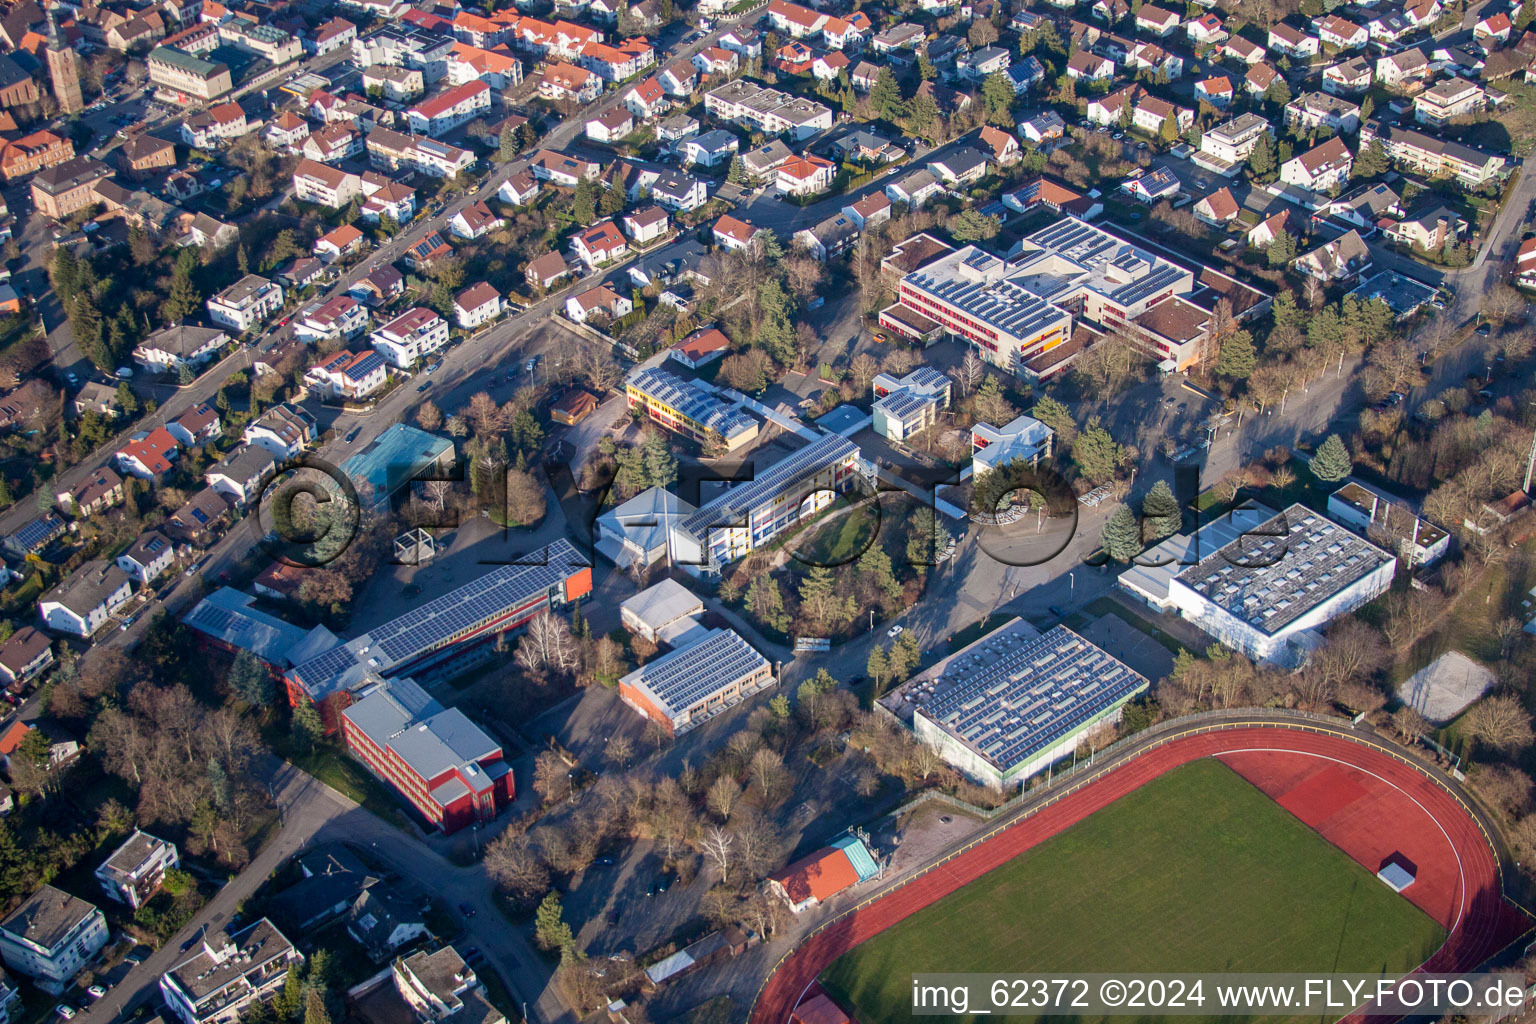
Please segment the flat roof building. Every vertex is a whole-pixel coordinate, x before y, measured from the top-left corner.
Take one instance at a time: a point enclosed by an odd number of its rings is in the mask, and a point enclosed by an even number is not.
[[[947,375],[932,367],[921,365],[901,379],[885,373],[877,374],[871,384],[874,398],[873,425],[876,433],[891,440],[900,441],[936,424],[938,411],[949,406],[952,390],[952,381]]]
[[[648,366],[633,372],[626,381],[626,393],[630,409],[643,409],[652,420],[662,426],[701,442],[717,437],[727,451],[733,451],[757,438],[758,422],[738,407],[719,397],[697,381],[688,380],[655,366]]]
[[[1359,531],[1370,540],[1395,550],[1410,566],[1427,565],[1439,559],[1448,551],[1450,539],[1448,531],[1420,517],[1404,502],[1357,481],[1350,481],[1328,497],[1328,512],[1335,520]]]
[[[503,758],[501,747],[456,708],[445,709],[410,678],[398,678],[374,687],[341,714],[341,734],[349,752],[401,795],[433,826],[449,834],[469,824],[489,822],[515,798],[513,772]]]
[[[0,923],[0,958],[8,969],[32,979],[43,991],[55,996],[61,995],[82,967],[105,946],[109,934],[105,918],[99,908],[50,885],[44,885]]]
[[[1054,431],[1044,423],[1030,416],[1022,414],[1000,428],[981,421],[974,424],[971,431],[973,451],[973,477],[1017,461],[1033,466],[1043,457],[1048,457],[1052,449]]]
[[[303,955],[264,917],[246,929],[232,935],[222,929],[206,932],[199,945],[161,978],[159,987],[169,1010],[185,1024],[236,1024],[245,1008],[268,999],[284,986],[290,967],[303,961]]]
[[[1080,740],[1098,726],[1118,721],[1123,705],[1149,688],[1149,680],[1065,626],[1058,625],[1043,634],[1022,619],[1015,619],[929,669],[880,700],[880,705],[904,722],[909,720],[919,740],[935,746],[950,764],[979,782],[999,789],[1016,785],[1075,750]]]
[[[705,612],[703,600],[674,579],[664,579],[622,602],[620,606],[622,625],[631,632],[653,641],[663,640],[671,643],[669,638],[679,635],[676,631],[690,632],[698,626],[698,617]]]
[[[619,680],[620,697],[638,712],[676,736],[738,704],[742,699],[775,683],[771,664],[731,629],[714,629],[698,642],[650,662]]]
[[[1315,632],[1335,618],[1365,604],[1388,589],[1395,573],[1396,557],[1306,507],[1296,503],[1183,570],[1170,583],[1169,600],[1182,615],[1228,647],[1258,661],[1297,664],[1317,637]]]
[[[179,854],[176,845],[136,829],[96,870],[95,875],[104,893],[108,898],[137,910],[159,889],[166,872],[179,866]]]

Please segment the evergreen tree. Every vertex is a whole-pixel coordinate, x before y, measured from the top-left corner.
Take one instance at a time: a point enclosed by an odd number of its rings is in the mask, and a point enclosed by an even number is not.
[[[189,363],[184,361],[179,363],[178,368],[178,382],[180,386],[186,386],[195,382],[195,375]]]
[[[667,488],[677,481],[678,475],[677,462],[664,435],[658,431],[647,434],[641,445],[644,467],[644,477],[648,486]]]
[[[905,114],[904,103],[900,88],[889,67],[881,66],[869,95],[871,105],[879,118],[892,122],[900,120]]]
[[[320,713],[313,701],[306,699],[293,708],[291,718],[291,729],[294,740],[298,743],[301,749],[307,751],[312,750],[323,734],[324,728]]]
[[[1302,311],[1295,300],[1294,293],[1287,289],[1283,289],[1276,296],[1272,303],[1271,312],[1275,328],[1287,327],[1302,330],[1310,314]]]
[[[171,284],[166,302],[162,305],[162,315],[167,325],[174,325],[182,322],[195,315],[202,306],[203,297],[192,279],[190,269],[185,267],[179,262],[173,274]]]
[[[796,350],[795,334],[792,319],[792,301],[776,278],[768,281],[759,291],[759,307],[762,321],[753,343],[762,347],[781,365],[788,366],[794,361]]]
[[[1124,450],[1095,418],[1090,421],[1073,445],[1072,458],[1087,479],[1097,485],[1113,478],[1124,457]]]
[[[1236,330],[1222,341],[1215,371],[1219,375],[1239,380],[1245,379],[1253,372],[1256,362],[1256,356],[1251,336],[1247,330]]]
[[[1122,503],[1106,522],[1101,533],[1101,543],[1107,555],[1114,560],[1127,563],[1141,551],[1140,528],[1130,508]]]
[[[1351,171],[1352,177],[1366,179],[1378,177],[1387,173],[1391,168],[1391,160],[1385,149],[1379,140],[1373,140],[1357,153]]]
[[[934,81],[937,77],[937,70],[925,53],[920,53],[918,57],[918,69],[919,75],[922,81]]]
[[[866,673],[874,681],[874,691],[877,696],[883,692],[884,685],[890,674],[890,669],[885,650],[876,644],[871,650],[866,665]]]
[[[571,928],[563,919],[562,907],[558,893],[552,891],[547,893],[537,908],[535,920],[535,934],[537,943],[545,950],[562,952],[574,949],[575,941]]]
[[[613,217],[619,214],[624,210],[626,198],[624,193],[620,188],[599,190],[598,206],[600,214],[605,217]]]
[[[509,124],[504,124],[499,136],[499,143],[497,157],[498,162],[505,163],[514,159],[522,148],[521,141],[515,128]]]
[[[271,705],[276,695],[276,688],[271,676],[259,659],[249,651],[242,650],[236,656],[229,672],[228,685],[233,693],[251,707],[265,708]]]
[[[1128,98],[1122,101],[1119,115],[1117,121],[1119,127],[1122,131],[1126,131],[1132,128],[1134,121],[1134,113],[1133,106]]]
[[[84,355],[104,373],[112,373],[115,368],[111,353],[104,342],[103,331],[103,320],[99,310],[88,292],[82,290],[75,298],[70,308],[69,322],[77,344]]]
[[[931,144],[937,144],[942,130],[942,115],[934,99],[926,93],[918,93],[909,104],[908,127],[911,132]]]
[[[1058,446],[1071,444],[1076,435],[1076,424],[1068,408],[1061,402],[1049,396],[1043,396],[1031,411],[1031,416],[1050,427],[1055,432],[1055,442]]]
[[[1171,143],[1177,140],[1179,132],[1176,118],[1173,111],[1170,111],[1165,117],[1160,133],[1161,140],[1167,143]]]
[[[596,203],[595,186],[591,181],[583,180],[576,187],[573,199],[572,211],[575,222],[579,227],[592,224],[596,218]]]
[[[746,606],[758,620],[778,631],[784,631],[788,625],[781,592],[775,579],[771,576],[764,574],[753,578],[746,594]]]
[[[728,168],[727,177],[728,181],[739,186],[745,186],[749,184],[749,179],[743,161],[739,155],[734,155],[731,160]]]
[[[1144,528],[1151,536],[1151,540],[1161,540],[1178,532],[1182,522],[1181,509],[1169,485],[1164,480],[1157,480],[1143,500],[1142,511]]]
[[[1267,263],[1272,268],[1278,269],[1287,266],[1296,256],[1296,243],[1294,238],[1289,232],[1282,230],[1275,234],[1274,238],[1266,250]]]
[[[1248,166],[1253,176],[1258,179],[1262,179],[1274,170],[1275,162],[1274,140],[1270,136],[1268,132],[1263,132],[1259,136],[1248,158]]]
[[[249,274],[249,258],[243,241],[237,245],[237,266],[242,276]]]
[[[1282,108],[1291,101],[1291,91],[1284,76],[1277,76],[1264,94],[1265,101]]]
[[[1349,451],[1339,435],[1335,433],[1330,435],[1320,444],[1309,463],[1310,471],[1321,481],[1327,483],[1335,483],[1345,478],[1352,470],[1352,458]]]
[[[326,1007],[322,992],[316,988],[311,988],[306,995],[305,1001],[304,1024],[332,1024],[330,1014]]]
[[[1011,109],[1015,96],[1013,88],[1004,74],[999,71],[987,76],[982,85],[981,94],[987,112],[986,117],[988,123],[1000,128],[1010,131],[1015,127]]]

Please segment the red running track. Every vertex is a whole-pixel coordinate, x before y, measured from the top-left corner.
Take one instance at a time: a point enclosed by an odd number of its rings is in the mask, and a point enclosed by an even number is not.
[[[770,976],[752,1009],[751,1024],[785,1024],[810,984],[843,953],[1172,769],[1203,757],[1216,755],[1374,873],[1393,854],[1407,859],[1416,867],[1419,880],[1404,894],[1447,928],[1448,939],[1421,969],[1448,972],[1470,970],[1492,957],[1529,928],[1527,916],[1502,896],[1497,859],[1478,823],[1449,791],[1413,766],[1343,737],[1271,725],[1257,725],[1181,736],[1145,752],[1049,806],[1011,824],[983,842],[808,937]]]

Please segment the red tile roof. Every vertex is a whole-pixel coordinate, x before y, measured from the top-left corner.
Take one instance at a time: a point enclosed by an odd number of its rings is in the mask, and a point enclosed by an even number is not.
[[[858,882],[858,873],[842,849],[826,848],[788,866],[770,877],[782,885],[792,901],[798,904],[811,897],[822,903]]]

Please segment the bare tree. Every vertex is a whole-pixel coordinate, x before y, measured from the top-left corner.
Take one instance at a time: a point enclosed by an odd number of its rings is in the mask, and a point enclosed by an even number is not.
[[[487,847],[483,858],[486,869],[495,883],[519,900],[528,900],[548,890],[549,872],[525,832],[509,830]]]
[[[579,667],[579,654],[568,623],[547,611],[537,616],[529,623],[528,632],[519,642],[516,657],[519,664],[527,671],[535,672],[549,667],[563,673],[572,673]]]
[[[1523,319],[1526,311],[1526,299],[1518,290],[1507,284],[1500,283],[1495,285],[1481,296],[1481,310],[1486,317],[1494,323],[1501,326]]]
[[[918,779],[925,781],[942,768],[944,763],[942,756],[937,748],[929,744],[919,742],[912,749],[909,756],[909,766]]]
[[[1530,717],[1517,697],[1509,694],[1485,698],[1467,712],[1466,723],[1469,733],[1479,740],[1503,753],[1511,753],[1529,747],[1533,737]]]
[[[563,760],[553,751],[545,751],[535,759],[534,787],[546,803],[554,803],[569,797],[571,790],[570,770]]]
[[[852,359],[849,369],[849,381],[857,395],[862,395],[869,391],[874,377],[879,371],[878,362],[869,353],[861,353]]]
[[[1411,743],[1428,729],[1428,722],[1418,710],[1410,706],[1405,705],[1393,713],[1391,719],[1393,726],[1402,742]]]
[[[1471,777],[1472,784],[1485,800],[1513,818],[1523,815],[1530,809],[1533,784],[1531,778],[1519,769],[1508,765],[1499,764],[1478,767]]]
[[[732,847],[734,843],[734,835],[719,826],[710,826],[699,839],[700,847],[705,856],[714,863],[720,873],[722,883],[729,884],[729,871],[732,861]]]
[[[733,809],[742,792],[740,784],[734,779],[726,775],[721,775],[709,788],[706,799],[707,808],[723,821],[728,820]]]
[[[772,749],[764,747],[759,749],[753,755],[748,768],[752,783],[765,807],[774,805],[782,799],[786,773],[782,756]]]
[[[443,417],[439,407],[429,400],[423,403],[416,412],[416,420],[421,429],[431,432],[435,432],[443,426]]]
[[[962,395],[967,396],[979,386],[985,374],[985,364],[973,349],[967,349],[966,353],[959,368],[958,374]]]

